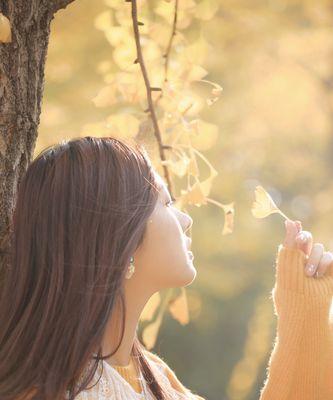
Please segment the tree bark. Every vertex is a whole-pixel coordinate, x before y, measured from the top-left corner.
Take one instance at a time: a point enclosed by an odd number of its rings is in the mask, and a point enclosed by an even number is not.
[[[44,71],[49,39],[51,22],[56,12],[75,0],[0,0],[0,12],[8,18],[11,24],[12,34],[12,41],[8,43],[0,43],[0,278],[2,282],[3,273],[8,266],[9,238],[11,231],[11,221],[15,200],[18,185],[32,158],[38,133],[44,84]]]

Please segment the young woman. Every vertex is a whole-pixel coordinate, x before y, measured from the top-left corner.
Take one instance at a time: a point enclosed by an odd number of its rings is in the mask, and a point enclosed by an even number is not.
[[[138,319],[150,296],[163,289],[190,285],[197,275],[189,249],[192,242],[186,233],[193,223],[191,217],[174,207],[164,181],[153,168],[143,147],[110,138],[83,137],[65,141],[46,149],[30,164],[18,189],[12,224],[10,267],[5,273],[0,302],[0,400],[29,399],[57,400],[64,399],[97,400],[180,399],[204,400],[184,386],[162,358],[144,348],[137,336]],[[276,283],[272,292],[278,318],[277,336],[269,363],[267,378],[260,395],[260,400],[328,400],[333,398],[332,377],[332,335],[329,313],[333,290],[332,253],[325,251],[321,243],[312,244],[311,233],[302,230],[300,222],[289,221],[286,225],[286,237],[279,247],[276,262]]]

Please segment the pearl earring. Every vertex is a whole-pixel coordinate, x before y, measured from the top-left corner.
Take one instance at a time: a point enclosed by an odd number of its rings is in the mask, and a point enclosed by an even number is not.
[[[130,259],[130,264],[127,270],[125,277],[126,279],[130,279],[134,273],[135,271],[134,259],[133,255]]]

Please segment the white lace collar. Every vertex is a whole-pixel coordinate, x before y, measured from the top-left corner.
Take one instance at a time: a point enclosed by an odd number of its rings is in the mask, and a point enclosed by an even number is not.
[[[146,389],[146,396],[143,391],[140,393],[136,392],[129,382],[111,365],[104,360],[100,360],[92,382],[87,386],[91,389],[87,389],[79,393],[75,400],[156,400],[154,396],[150,393],[149,387],[143,378],[141,371],[139,379],[140,379]],[[164,366],[154,360],[150,360],[150,365],[156,375],[169,389],[173,400],[197,400],[197,397],[191,392],[184,394],[179,392],[173,388],[166,374]]]
[[[139,400],[143,399],[148,400],[155,400],[150,391],[140,371],[140,376],[139,378],[145,387],[146,391],[146,397],[143,390],[139,394],[131,385],[114,367],[104,360],[100,360],[99,364],[92,381],[89,385],[90,389],[87,389],[79,393],[79,395],[75,398],[78,400]],[[163,380],[167,385],[170,384],[168,379],[165,375],[163,366],[153,361],[151,363],[151,367],[154,368],[154,373],[158,374],[159,378]]]

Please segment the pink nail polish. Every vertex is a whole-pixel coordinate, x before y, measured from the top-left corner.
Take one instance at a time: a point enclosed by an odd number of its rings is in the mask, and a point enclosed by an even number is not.
[[[315,270],[315,266],[312,264],[308,265],[306,267],[306,272],[308,275],[312,275],[313,274]]]
[[[299,239],[304,242],[306,240],[306,236],[304,234],[300,234],[302,235],[299,235]]]

